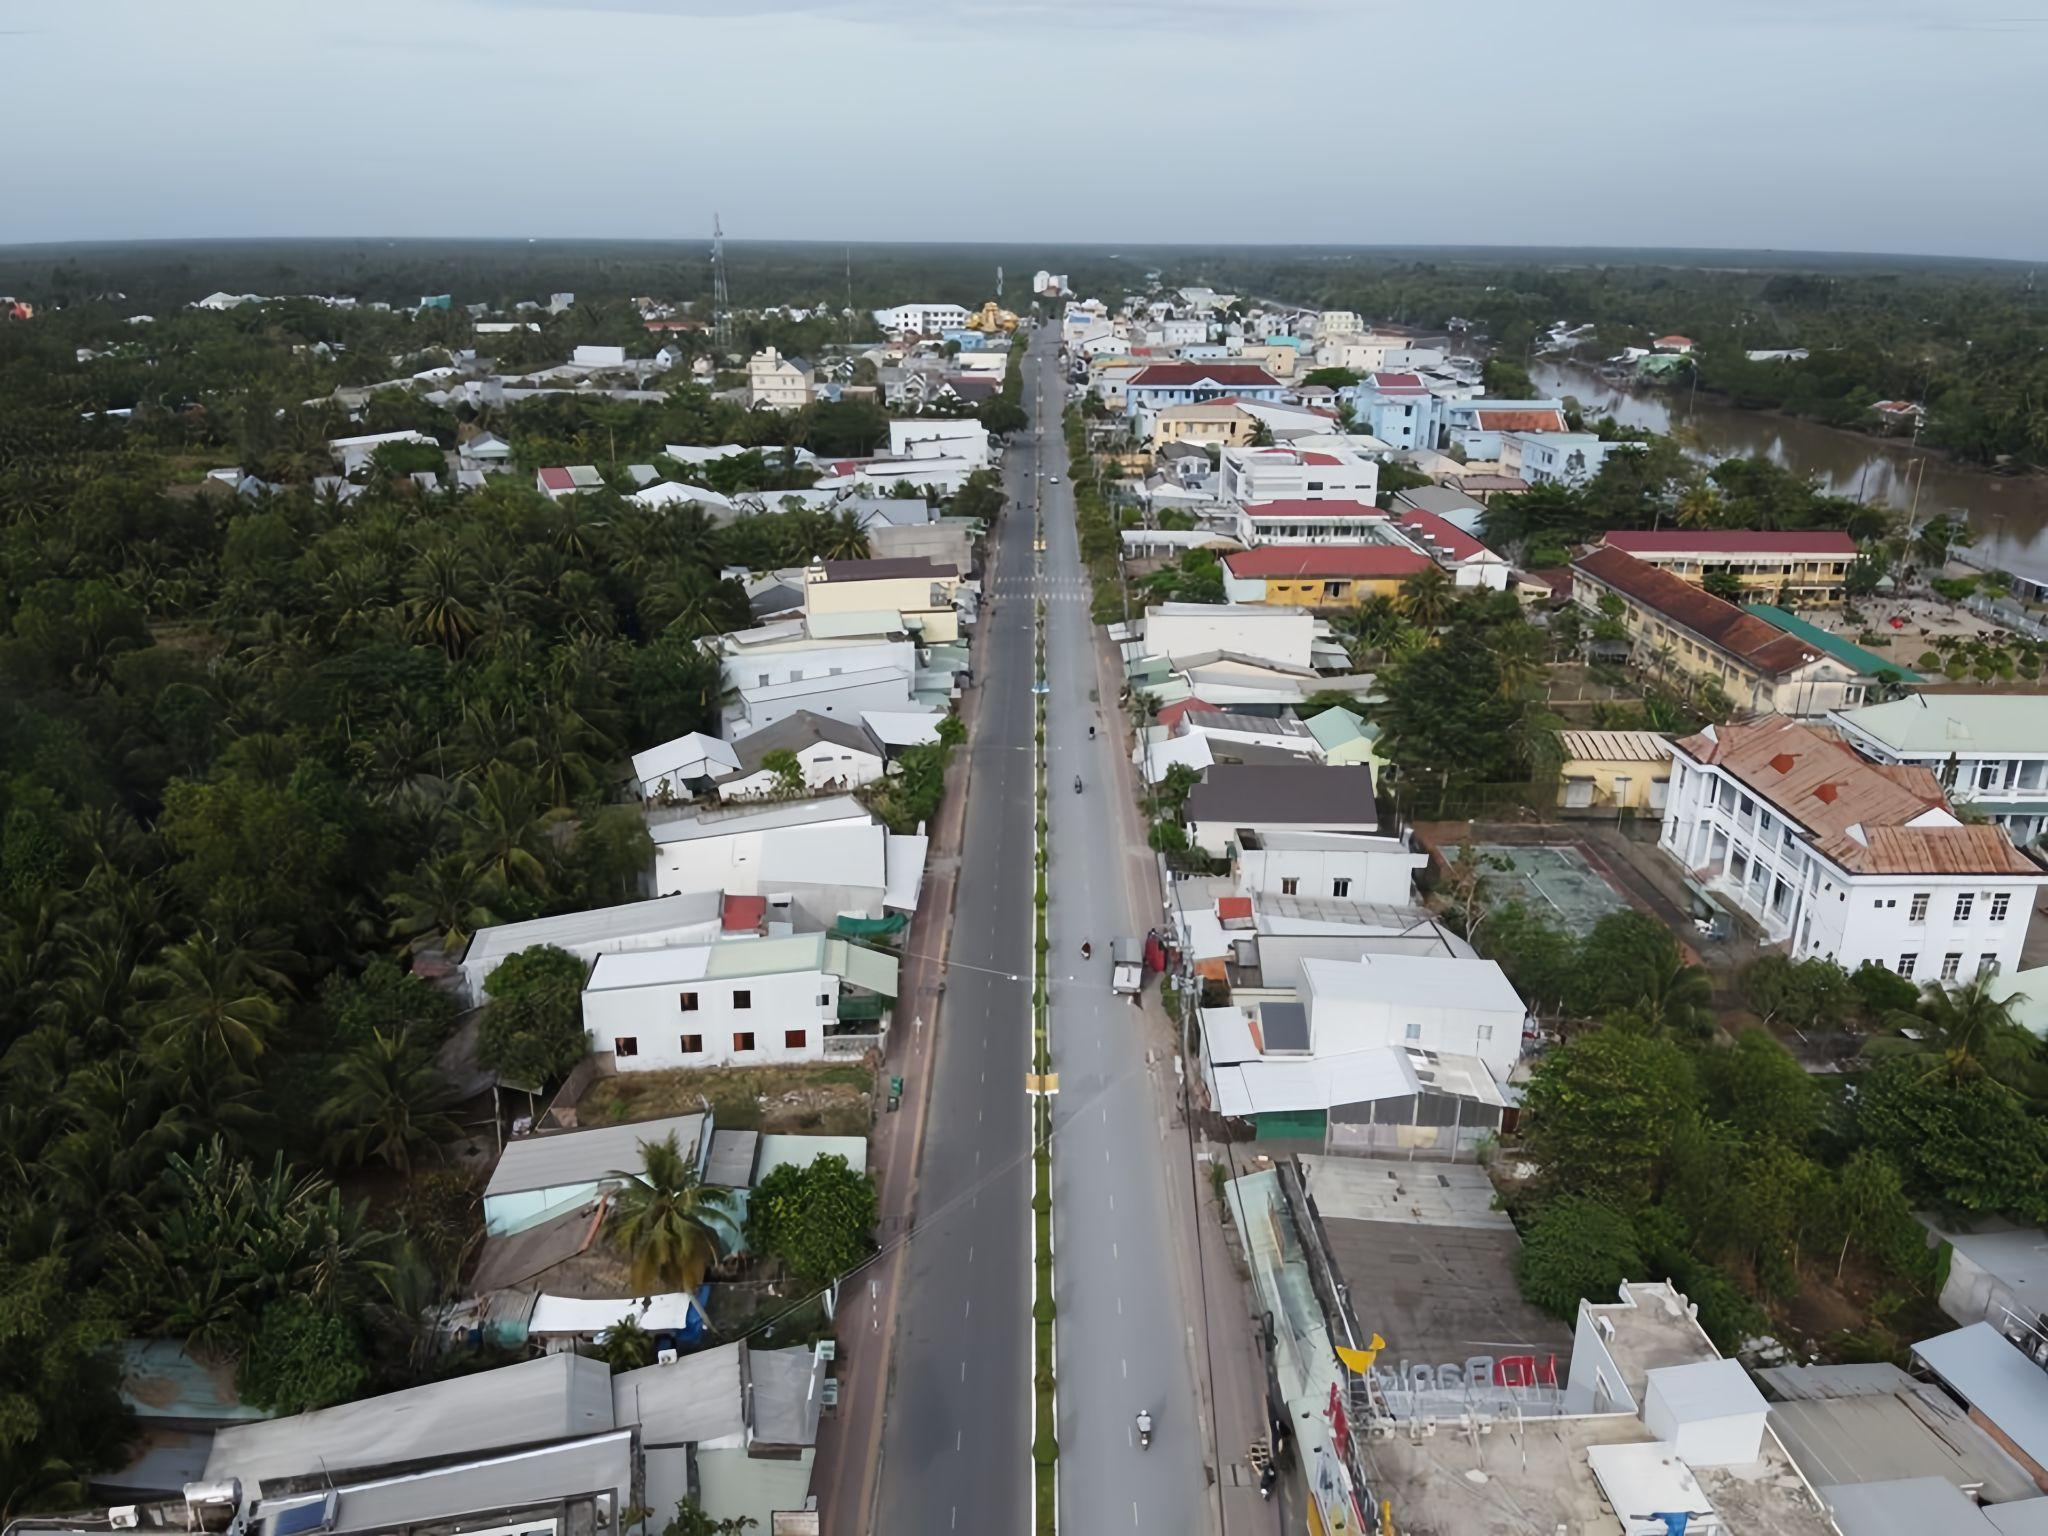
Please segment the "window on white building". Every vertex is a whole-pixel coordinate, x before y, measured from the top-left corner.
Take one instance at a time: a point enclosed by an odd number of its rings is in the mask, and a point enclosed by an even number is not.
[[[1405,1038],[1410,1041],[1419,1041],[1421,1037],[1421,1025],[1416,1022],[1410,1022],[1405,1027]]]
[[[1350,877],[1338,877],[1333,879],[1333,897],[1339,899],[1348,898],[1351,882]]]
[[[1986,978],[1996,976],[2001,968],[1999,959],[1996,955],[1987,953],[1980,956],[1977,968],[1977,976]]]
[[[1282,895],[1291,896],[1298,894],[1298,877],[1282,877]]]
[[[1953,918],[1957,923],[1969,920],[1974,909],[1974,893],[1961,893],[1955,898]]]
[[[637,1055],[637,1038],[630,1036],[617,1036],[614,1042],[614,1054],[618,1057],[629,1057]]]
[[[1917,965],[1917,953],[1909,952],[1900,954],[1896,966],[1897,973],[1903,978],[1910,979],[1914,977]]]
[[[756,1049],[755,1033],[751,1031],[736,1032],[732,1038],[734,1052],[751,1052]]]
[[[1909,921],[1915,923],[1925,922],[1931,893],[1920,892],[1912,896],[1909,908]]]
[[[1951,952],[1945,955],[1942,964],[1940,979],[1944,981],[1952,981],[1958,978],[1962,957],[1960,953]]]
[[[1481,1041],[1488,1041],[1493,1038],[1494,1026],[1487,1024],[1483,1024],[1476,1027],[1476,1038]]]
[[[2003,922],[2007,919],[2011,898],[2009,893],[1992,893],[1989,899],[1989,920],[1994,923]]]

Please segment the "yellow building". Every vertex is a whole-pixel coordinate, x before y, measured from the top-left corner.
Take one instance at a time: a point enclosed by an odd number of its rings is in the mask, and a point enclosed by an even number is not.
[[[1730,575],[1742,586],[1742,601],[1781,602],[1790,607],[1837,605],[1843,600],[1847,571],[1858,555],[1858,545],[1846,532],[1825,530],[1793,531],[1668,529],[1652,531],[1608,531],[1600,542],[1699,587],[1712,572]]]
[[[820,562],[806,569],[805,610],[808,617],[844,615],[898,613],[923,645],[951,644],[959,639],[959,615],[953,601],[960,577],[953,567],[921,556]]]
[[[1562,764],[1556,804],[1563,810],[1618,815],[1624,811],[1654,818],[1662,817],[1670,778],[1672,750],[1669,738],[1651,731],[1566,730],[1558,733],[1567,760]]]
[[[1190,443],[1219,447],[1248,445],[1255,435],[1257,419],[1236,405],[1216,403],[1166,407],[1153,414],[1150,446],[1153,452],[1171,443]]]
[[[1373,596],[1395,597],[1405,581],[1432,566],[1428,556],[1398,545],[1367,545],[1266,545],[1230,554],[1223,559],[1225,596],[1230,603],[1324,609],[1354,606]]]
[[[1020,319],[1015,313],[999,307],[996,301],[990,300],[978,311],[970,313],[966,322],[967,329],[991,333],[998,331],[1016,331]]]

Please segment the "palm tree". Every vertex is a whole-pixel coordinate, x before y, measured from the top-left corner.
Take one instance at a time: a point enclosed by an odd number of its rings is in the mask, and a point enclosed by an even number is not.
[[[1425,630],[1434,630],[1446,623],[1455,604],[1457,595],[1451,578],[1441,567],[1433,563],[1402,582],[1398,604],[1403,615],[1409,622]]]
[[[494,763],[472,793],[463,815],[462,847],[473,867],[503,889],[521,887],[542,893],[549,885],[549,864],[555,851],[550,834],[552,828],[570,814],[552,803],[542,779],[508,763]]]
[[[1351,641],[1357,657],[1383,655],[1399,630],[1401,623],[1400,612],[1393,600],[1383,595],[1373,595],[1334,620],[1334,627]]]
[[[825,520],[820,530],[817,552],[819,559],[840,561],[868,559],[871,552],[869,539],[856,513],[844,512]]]
[[[433,1154],[459,1134],[459,1128],[446,1112],[453,1102],[451,1092],[435,1067],[431,1054],[401,1029],[391,1033],[380,1031],[344,1055],[333,1069],[327,1097],[317,1112],[317,1121],[328,1134],[328,1152],[337,1159],[359,1164],[373,1160],[408,1175],[418,1154]]]
[[[649,630],[672,630],[691,638],[721,633],[727,626],[718,582],[695,562],[674,561],[647,583],[642,601]]]
[[[388,931],[392,937],[405,939],[408,955],[430,948],[458,955],[473,932],[498,921],[497,889],[492,881],[460,854],[449,853],[425,859],[385,896],[391,918]]]
[[[620,1184],[615,1199],[613,1239],[626,1253],[634,1292],[642,1295],[694,1289],[704,1270],[722,1256],[723,1240],[716,1222],[733,1220],[733,1200],[726,1191],[701,1184],[694,1166],[683,1156],[673,1132],[661,1143],[642,1143],[642,1166],[638,1172],[614,1171],[608,1176]]]
[[[1914,1011],[1894,1013],[1887,1021],[1894,1033],[1866,1040],[1863,1053],[1873,1056],[1904,1055],[1936,1058],[1955,1079],[1983,1074],[2006,1086],[2016,1087],[2038,1068],[2039,1043],[2029,1031],[2011,1020],[2012,999],[1995,995],[1990,974],[1981,973],[1968,982],[1953,989],[1936,980],[1926,983]]]
[[[211,929],[202,929],[183,943],[164,952],[159,962],[138,974],[144,985],[158,993],[149,1040],[168,1058],[192,1065],[222,1065],[245,1070],[266,1051],[281,1022],[282,1009],[258,981],[246,955],[239,949],[222,948]]]
[[[1723,516],[1723,508],[1718,492],[1709,484],[1702,483],[1688,487],[1678,498],[1675,507],[1675,520],[1680,526],[1688,528],[1711,528],[1719,525]]]
[[[468,549],[450,544],[425,549],[405,578],[403,608],[409,634],[417,641],[436,644],[453,654],[460,653],[481,626],[482,584],[477,560]]]

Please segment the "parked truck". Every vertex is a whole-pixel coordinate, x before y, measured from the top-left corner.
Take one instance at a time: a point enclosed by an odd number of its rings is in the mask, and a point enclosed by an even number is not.
[[[1112,942],[1112,989],[1120,994],[1135,995],[1142,991],[1145,975],[1145,955],[1142,941],[1119,937]]]

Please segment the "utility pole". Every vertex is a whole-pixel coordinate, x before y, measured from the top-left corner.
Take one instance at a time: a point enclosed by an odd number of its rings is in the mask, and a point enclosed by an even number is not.
[[[731,346],[731,325],[726,265],[719,216],[714,212],[714,228],[711,255],[713,282],[714,345],[721,354]]]

